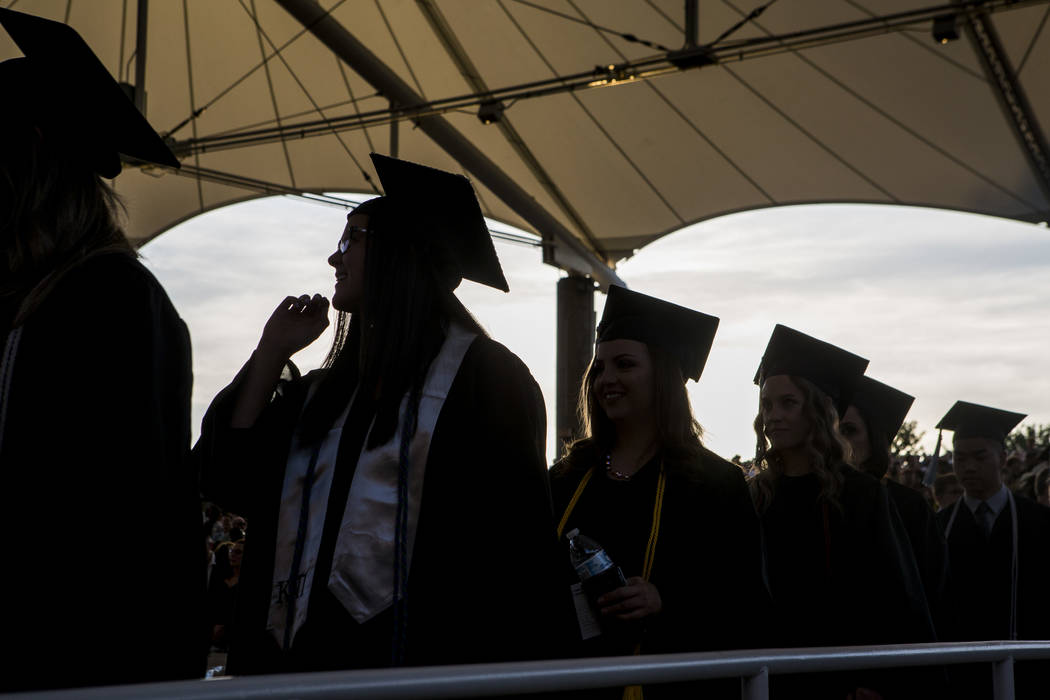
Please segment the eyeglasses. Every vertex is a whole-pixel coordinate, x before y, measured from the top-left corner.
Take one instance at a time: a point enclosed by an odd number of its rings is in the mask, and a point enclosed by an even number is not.
[[[370,230],[364,227],[352,226],[348,225],[345,229],[342,237],[339,242],[338,247],[340,254],[345,254],[350,247],[351,243],[355,243],[359,242],[362,236],[370,232]]]

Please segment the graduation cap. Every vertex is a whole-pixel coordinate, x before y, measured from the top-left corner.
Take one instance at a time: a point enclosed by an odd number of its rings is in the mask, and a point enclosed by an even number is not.
[[[889,440],[888,447],[900,429],[914,401],[914,397],[867,376],[862,376],[851,402],[868,421],[874,420],[886,430],[887,434],[883,437]]]
[[[1024,419],[1026,415],[962,401],[957,401],[935,427],[938,429],[938,435],[927,476],[931,484],[938,471],[939,459],[944,429],[954,431],[956,440],[977,437],[990,439],[1000,444],[1005,443],[1005,439],[1011,430]]]
[[[501,267],[478,201],[470,180],[463,176],[372,152],[370,156],[383,187],[386,197],[397,204],[400,215],[416,218],[427,235],[440,236],[439,244],[449,253],[460,277],[507,292],[509,288]]]
[[[78,33],[67,25],[8,9],[0,9],[0,22],[25,56],[0,63],[0,87],[5,97],[4,111],[43,129],[46,140],[58,142],[66,153],[74,154],[102,177],[112,178],[119,174],[121,167],[120,155],[139,160],[179,168],[179,162]]]
[[[991,439],[1003,443],[1006,437],[1027,415],[962,401],[957,401],[935,427],[939,430],[949,430],[954,431],[956,439],[977,437]]]
[[[619,339],[629,339],[660,347],[669,352],[678,360],[683,376],[687,379],[698,380],[706,363],[719,322],[718,318],[618,286],[610,286],[602,317],[597,329],[597,343]]]
[[[772,333],[754,380],[755,384],[761,384],[767,377],[779,375],[800,376],[810,381],[833,400],[840,417],[844,414],[867,367],[869,361],[843,349],[777,323]]]

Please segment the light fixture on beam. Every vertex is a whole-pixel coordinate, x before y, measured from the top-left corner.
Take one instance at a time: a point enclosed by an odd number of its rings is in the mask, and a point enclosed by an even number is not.
[[[956,15],[952,14],[936,16],[933,21],[932,35],[935,41],[943,45],[955,40],[959,39],[959,36],[956,24]]]
[[[501,121],[504,110],[504,105],[498,101],[489,101],[481,103],[477,115],[478,119],[484,124],[488,125]]]

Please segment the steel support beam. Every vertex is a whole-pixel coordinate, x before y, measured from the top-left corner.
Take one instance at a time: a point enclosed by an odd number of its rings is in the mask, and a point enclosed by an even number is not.
[[[340,700],[351,697],[396,700],[479,697],[617,687],[625,685],[675,683],[714,678],[744,677],[757,680],[765,675],[831,672],[849,670],[904,667],[933,667],[945,664],[1002,662],[1004,674],[1011,665],[1002,660],[1012,656],[1021,660],[1050,659],[1050,645],[1045,642],[979,642],[876,646],[756,650],[566,659],[489,664],[318,672],[226,678],[220,681],[175,681],[148,684],[66,689],[12,695],[10,700],[138,700],[143,697],[158,700],[270,700],[291,697],[307,700]]]
[[[1011,656],[999,661],[993,662],[992,666],[993,676],[993,696],[994,700],[1015,700],[1014,658]]]
[[[769,700],[769,672],[768,667],[763,666],[755,675],[741,677],[741,694],[742,700]]]
[[[583,274],[589,274],[605,288],[611,284],[624,285],[616,273],[581,242],[564,226],[541,206],[520,186],[446,120],[440,116],[426,116],[414,120],[419,128],[485,186],[554,245],[566,247],[577,259],[587,263],[571,270]],[[424,104],[424,99],[370,51],[314,0],[277,0],[277,2],[338,57],[391,101],[402,107]]]
[[[964,12],[979,4],[982,12],[991,13],[1047,4],[1050,0],[966,0],[964,5],[950,4],[772,36],[760,36],[745,40],[693,47],[618,64],[600,66],[578,73],[430,101],[330,118],[314,119],[276,127],[236,130],[219,135],[199,137],[175,142],[172,147],[178,157],[184,158],[192,154],[329,134],[333,132],[382,126],[396,120],[410,120],[420,123],[423,118],[455,111],[477,109],[489,101],[512,102],[627,84],[704,66],[749,60],[910,29],[951,11]],[[173,134],[197,115],[193,115],[173,129]]]
[[[557,318],[556,431],[556,453],[559,458],[564,454],[566,445],[575,437],[580,435],[577,411],[577,402],[584,374],[591,358],[595,332],[594,289],[593,281],[582,276],[571,274],[557,282]]]
[[[557,185],[514,127],[510,118],[504,114],[494,125],[551,198],[561,211],[576,228],[599,257],[608,258],[594,234]],[[448,54],[458,67],[461,74],[477,95],[487,95],[491,92],[434,0],[417,0],[417,5]],[[550,264],[557,265],[557,261],[544,259]],[[554,253],[550,248],[545,248],[545,253]]]
[[[989,13],[981,10],[967,15],[964,23],[967,36],[979,58],[986,78],[1023,153],[1050,209],[1050,148],[1025,92],[1010,61]]]
[[[137,6],[135,62],[134,105],[144,116],[146,112],[146,92],[145,88],[146,78],[147,45],[148,27],[148,0],[138,0]]]
[[[699,0],[685,0],[685,46],[688,48],[697,47],[699,38],[699,25],[698,10]]]

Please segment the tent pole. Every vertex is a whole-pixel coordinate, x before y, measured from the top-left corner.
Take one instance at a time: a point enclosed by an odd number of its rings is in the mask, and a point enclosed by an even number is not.
[[[145,115],[146,111],[146,92],[145,88],[148,23],[148,0],[138,0],[137,7],[136,36],[135,62],[134,103],[139,112]]]
[[[390,148],[389,153],[392,157],[397,158],[399,157],[399,134],[398,130],[399,126],[399,122],[396,120],[390,122]],[[391,111],[395,111],[396,107],[395,103],[391,101],[390,106]]]
[[[556,440],[556,458],[563,456],[568,442],[579,434],[580,427],[576,409],[576,400],[579,394],[584,373],[590,361],[595,331],[594,292],[594,282],[582,275],[571,274],[557,281],[557,309]]]
[[[991,88],[1045,198],[1050,206],[1050,150],[1035,113],[995,28],[989,13],[979,10],[965,16],[964,25],[966,33],[981,63],[983,71]]]
[[[698,8],[699,0],[685,0],[685,44],[686,48],[693,48],[698,46],[698,36],[699,32],[698,19]]]
[[[604,288],[611,284],[623,285],[622,281],[610,267],[585,245],[469,140],[440,115],[416,118],[419,128],[502,201],[532,226],[548,241],[569,249],[583,264],[575,272],[589,274]],[[275,0],[331,51],[377,90],[402,107],[421,104],[425,101],[392,70],[370,51],[314,0]]]

